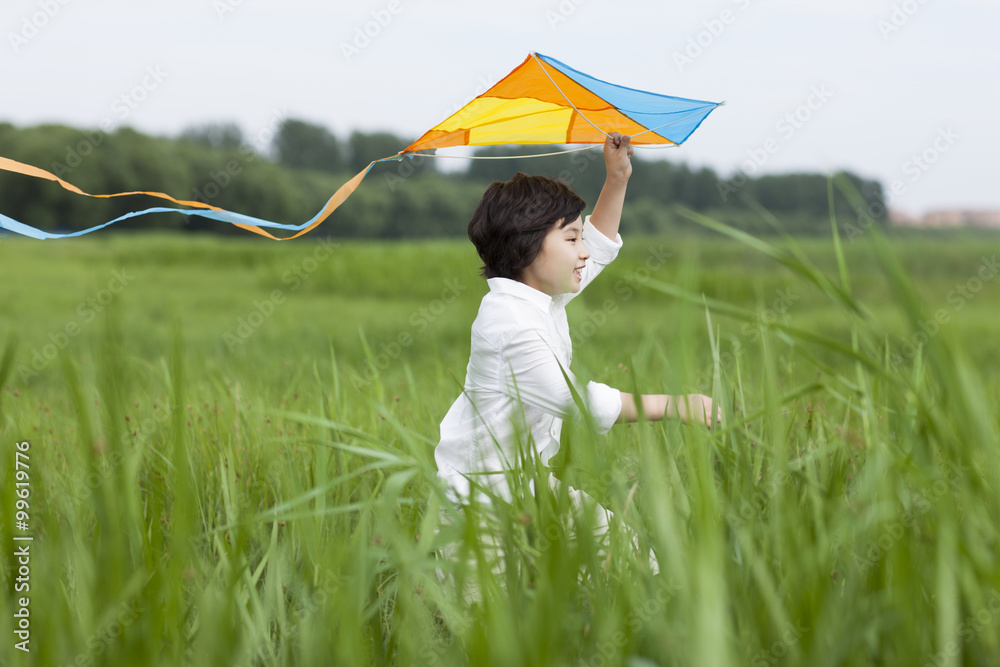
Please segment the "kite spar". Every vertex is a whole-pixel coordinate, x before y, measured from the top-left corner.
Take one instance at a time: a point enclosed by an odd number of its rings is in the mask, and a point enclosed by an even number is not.
[[[84,196],[106,198],[134,195],[146,195],[170,201],[189,208],[157,207],[131,212],[100,225],[74,232],[60,234],[43,231],[0,214],[0,228],[38,239],[63,238],[87,234],[123,220],[153,213],[177,212],[226,222],[275,240],[293,239],[307,233],[323,222],[351,195],[375,164],[426,154],[418,152],[450,147],[513,144],[602,144],[612,131],[631,136],[632,146],[677,146],[683,143],[720,103],[675,97],[633,89],[603,81],[578,71],[553,58],[532,52],[521,64],[488,90],[471,101],[397,154],[374,161],[338,189],[319,213],[310,220],[299,225],[277,223],[230,211],[198,201],[177,199],[164,193],[145,191],[95,195],[85,192],[48,171],[0,156],[0,170],[53,181],[70,191]],[[267,228],[296,232],[289,236],[276,238]]]

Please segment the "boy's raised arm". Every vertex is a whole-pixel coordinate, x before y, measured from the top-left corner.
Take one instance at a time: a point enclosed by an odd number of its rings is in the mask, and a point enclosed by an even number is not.
[[[628,135],[623,136],[617,132],[612,132],[606,139],[603,149],[606,167],[606,180],[590,219],[591,223],[608,238],[614,240],[619,230],[627,183],[632,171],[630,159],[633,152]]]

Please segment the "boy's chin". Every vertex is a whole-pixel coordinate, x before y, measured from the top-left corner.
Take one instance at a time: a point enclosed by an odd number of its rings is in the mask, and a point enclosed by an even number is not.
[[[558,294],[575,293],[579,292],[581,288],[581,282],[576,280],[571,279],[570,282],[562,286]]]

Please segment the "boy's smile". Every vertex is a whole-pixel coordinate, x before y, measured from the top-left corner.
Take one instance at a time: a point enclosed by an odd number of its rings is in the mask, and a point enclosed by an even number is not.
[[[569,292],[579,291],[582,280],[582,271],[590,254],[582,238],[582,219],[579,215],[576,220],[560,228],[558,221],[544,239],[541,251],[532,263],[523,270],[520,281],[551,296]]]

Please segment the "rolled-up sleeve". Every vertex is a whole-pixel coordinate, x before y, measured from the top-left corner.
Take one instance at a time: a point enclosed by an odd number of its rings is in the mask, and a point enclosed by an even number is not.
[[[594,421],[595,427],[600,434],[607,433],[618,418],[622,409],[620,392],[607,385],[592,381],[582,386],[570,369],[562,366],[550,345],[537,329],[525,329],[515,332],[505,343],[501,352],[505,367],[500,375],[500,391],[548,414],[564,419],[571,419],[580,425],[585,422],[566,381],[568,377]]]
[[[592,224],[589,214],[584,221],[582,236],[583,240],[591,254],[591,260],[602,265],[607,265],[615,259],[623,243],[620,233],[616,234],[615,239],[611,239],[605,235]]]
[[[608,432],[617,420],[621,413],[622,408],[621,391],[602,383],[591,381],[587,385],[587,401],[589,409],[599,433],[604,434]]]

